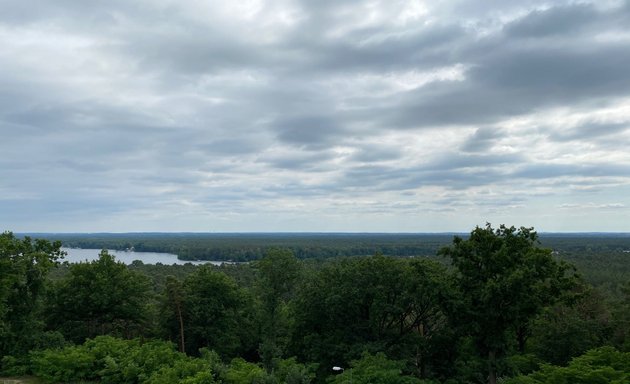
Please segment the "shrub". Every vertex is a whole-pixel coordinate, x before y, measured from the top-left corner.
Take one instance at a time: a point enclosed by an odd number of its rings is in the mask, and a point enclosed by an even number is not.
[[[48,350],[33,352],[31,355],[32,372],[46,382],[50,383],[71,382],[85,380],[93,380],[97,378],[95,371],[96,358],[81,346],[72,346],[57,350]]]
[[[549,365],[544,365],[541,370],[526,376],[519,376],[515,378],[507,380],[505,384],[561,384],[565,383],[580,384],[627,384],[630,380],[630,353],[624,353],[618,351],[612,347],[602,347],[588,351],[583,355],[573,359],[567,367],[561,367]]]
[[[19,376],[27,374],[29,370],[29,362],[28,358],[17,358],[13,356],[8,355],[3,357],[1,361],[1,367],[0,372],[2,375],[13,376]]]

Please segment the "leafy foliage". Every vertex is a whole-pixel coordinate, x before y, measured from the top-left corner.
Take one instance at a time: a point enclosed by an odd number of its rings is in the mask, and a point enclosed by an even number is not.
[[[351,362],[351,368],[345,370],[330,381],[331,384],[343,384],[353,382],[359,383],[386,384],[396,383],[401,384],[419,384],[428,383],[427,381],[423,381],[411,376],[403,375],[402,370],[406,362],[389,360],[383,353],[378,353],[374,355],[365,352],[360,359]]]
[[[108,336],[100,336],[94,339],[87,340],[83,345],[66,347],[62,349],[33,352],[30,358],[30,364],[34,373],[48,383],[87,381],[97,381],[104,384],[212,384],[216,383],[237,384],[265,383],[309,384],[313,377],[312,368],[299,364],[294,359],[280,360],[277,375],[267,373],[260,365],[248,362],[240,358],[235,358],[226,366],[215,352],[203,349],[199,358],[194,358],[176,351],[172,343],[161,341],[142,342],[138,340],[123,340]]]
[[[590,349],[606,344],[611,338],[615,325],[611,322],[611,314],[601,294],[596,290],[586,287],[580,287],[580,291],[576,292],[570,302],[562,301],[546,309],[533,323],[531,329],[532,336],[528,348],[544,361],[558,365],[566,365],[572,357],[578,356]]]
[[[49,309],[50,323],[56,328],[62,331],[68,339],[80,342],[87,338],[105,334],[114,334],[129,337],[139,334],[140,330],[146,319],[146,305],[149,293],[149,281],[146,276],[129,270],[125,264],[116,261],[114,256],[103,250],[96,261],[78,263],[71,266],[68,276],[56,284],[49,301]]]
[[[603,347],[589,351],[585,354],[572,360],[568,366],[564,367],[549,365],[545,365],[541,370],[526,376],[521,376],[506,380],[506,384],[563,384],[567,383],[578,384],[625,384],[630,382],[630,353],[623,353],[616,350],[612,347]]]
[[[156,372],[189,359],[186,355],[176,352],[173,345],[167,342],[157,341],[142,343],[137,340],[123,340],[108,336],[100,336],[94,339],[88,340],[81,346],[71,346],[58,350],[46,350],[32,353],[31,362],[33,373],[50,383],[86,380],[97,380],[105,384],[125,384],[150,383],[152,375]]]
[[[431,353],[425,350],[430,339],[444,324],[439,305],[440,298],[448,289],[441,266],[424,260],[410,263],[403,260],[379,256],[347,259],[330,264],[306,281],[300,290],[295,304],[296,326],[293,341],[293,350],[304,360],[321,362],[320,372],[337,364],[346,364],[349,360],[359,357],[362,351],[385,352],[401,358],[406,358],[424,364],[420,355]]]
[[[37,345],[39,341],[45,341],[46,337],[42,335],[44,325],[40,320],[41,299],[46,290],[45,279],[49,271],[64,254],[60,249],[62,243],[43,240],[33,240],[28,237],[19,239],[9,232],[5,232],[0,235],[0,356],[7,354],[23,354]]]
[[[184,280],[181,289],[181,307],[186,347],[187,353],[196,354],[201,347],[207,347],[217,351],[221,356],[232,357],[255,348],[254,340],[251,334],[252,327],[248,324],[253,318],[253,314],[251,298],[245,290],[237,286],[233,279],[209,266],[201,266]],[[170,329],[171,339],[180,340],[180,329],[178,325]],[[170,304],[171,316],[177,317],[177,308]],[[176,324],[175,321],[168,324]]]
[[[261,344],[259,349],[264,364],[267,370],[271,371],[275,360],[284,356],[289,340],[290,324],[288,306],[289,301],[293,296],[295,285],[300,273],[301,266],[298,260],[287,250],[276,249],[269,252],[255,266],[259,274],[257,289],[261,304],[259,322],[261,329]]]
[[[450,314],[453,326],[458,328],[465,334],[472,336],[480,356],[487,356],[490,384],[496,383],[497,359],[504,355],[511,341],[516,338],[515,332],[519,327],[523,327],[546,306],[553,304],[562,293],[572,287],[574,280],[572,276],[567,274],[569,268],[565,263],[557,262],[551,257],[551,250],[536,247],[537,235],[532,229],[501,226],[495,230],[488,223],[485,228],[476,227],[467,240],[458,237],[454,239],[452,247],[443,248],[439,253],[450,258],[457,271],[457,286],[459,290],[459,298],[453,302]]]
[[[106,253],[92,263],[54,265],[61,254],[57,244],[16,238],[9,233],[0,238],[0,325],[1,359],[3,374],[22,375],[34,372],[48,382],[153,383],[224,383],[307,384],[312,382],[481,383],[488,380],[489,368],[495,370],[503,383],[516,374],[515,382],[603,382],[628,379],[618,372],[627,368],[615,356],[623,352],[588,352],[589,362],[573,357],[589,349],[612,344],[622,351],[629,351],[630,277],[629,237],[544,235],[542,241],[554,251],[538,248],[537,235],[530,229],[501,227],[495,230],[488,225],[458,239],[440,254],[451,256],[452,267],[434,254],[439,245],[447,245],[450,235],[373,235],[369,234],[243,235],[103,235],[104,242],[125,239],[127,246],[164,246],[189,249],[189,254],[211,254],[213,249],[259,260],[251,263],[218,266],[152,265],[136,262],[127,267]],[[574,271],[558,259],[571,259],[584,269],[585,282],[575,287]],[[396,258],[383,255],[325,259],[337,255],[363,255],[378,252],[401,255],[424,254],[428,257]],[[344,373],[333,376],[332,365],[346,366]],[[79,345],[69,345],[102,334]]]

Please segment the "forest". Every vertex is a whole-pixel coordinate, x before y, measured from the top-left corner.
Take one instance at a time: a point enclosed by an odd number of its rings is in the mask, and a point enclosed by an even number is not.
[[[269,249],[280,248],[290,250],[298,259],[313,258],[326,258],[344,256],[373,255],[377,253],[395,256],[426,256],[435,255],[438,249],[451,241],[453,235],[443,234],[385,234],[363,233],[200,233],[142,233],[118,234],[105,233],[101,234],[32,234],[35,236],[52,240],[60,240],[66,247],[124,250],[132,249],[136,251],[174,253],[182,260],[216,260],[241,262],[259,259],[265,255]]]
[[[44,235],[37,238],[6,232],[0,235],[0,377],[25,378],[40,383],[177,383],[274,384],[341,383],[406,384],[504,383],[513,384],[560,383],[630,383],[630,236],[609,234],[538,235],[533,228],[500,226],[494,229],[489,223],[466,234],[404,235],[345,234],[275,235],[224,235],[192,234],[164,236],[160,234],[98,235]],[[172,252],[185,259],[211,259],[249,261],[218,266],[172,265],[122,264],[104,249],[95,261],[72,264],[63,261],[63,246]]]

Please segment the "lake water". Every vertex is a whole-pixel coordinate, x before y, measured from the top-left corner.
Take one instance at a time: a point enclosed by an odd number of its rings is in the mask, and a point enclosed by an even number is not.
[[[189,261],[179,260],[175,254],[148,252],[137,252],[125,251],[107,250],[110,254],[115,256],[116,260],[124,262],[126,264],[130,264],[135,260],[139,260],[146,264],[154,264],[159,263],[167,265],[193,263],[191,264],[199,265],[209,263],[216,265],[224,263],[220,261]],[[76,263],[84,261],[90,261],[97,260],[98,256],[101,251],[100,249],[60,248],[67,253],[63,260],[72,263]]]

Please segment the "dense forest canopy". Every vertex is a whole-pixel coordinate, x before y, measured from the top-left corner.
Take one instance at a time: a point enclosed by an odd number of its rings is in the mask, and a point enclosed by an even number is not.
[[[39,240],[6,232],[0,236],[0,356],[3,375],[33,375],[47,383],[78,382],[126,383],[356,383],[474,383],[629,382],[630,363],[630,236],[609,234],[547,234],[539,237],[533,229],[486,225],[464,235],[450,234],[123,234],[47,235]],[[71,246],[175,252],[182,249],[223,252],[224,257],[240,253],[248,263],[217,266],[122,264],[104,249],[95,261],[74,264],[62,263],[61,244]]]
[[[420,256],[433,258],[443,263],[446,259],[435,256],[441,248],[450,244],[454,236],[466,238],[469,234],[449,233],[392,234],[380,233],[225,233],[104,233],[100,234],[32,234],[31,236],[60,242],[67,247],[94,249],[127,250],[172,253],[182,260],[252,261],[262,258],[270,249],[281,248],[289,250],[299,259],[322,259],[347,256],[365,256],[377,254],[404,257]],[[574,264],[590,283],[597,286],[606,285],[613,290],[630,276],[630,233],[544,233],[539,235],[540,246],[551,249],[556,257]]]
[[[93,249],[129,250],[153,252],[164,252],[176,254],[183,260],[224,260],[245,261],[261,258],[270,248],[281,248],[290,249],[297,258],[322,258],[342,256],[372,255],[376,253],[392,256],[434,256],[440,248],[451,243],[453,236],[466,237],[466,233],[137,233],[53,234],[42,233],[38,234],[17,234],[60,242],[66,247]],[[542,246],[562,253],[583,252],[599,252],[630,253],[630,234],[624,233],[543,233],[537,238]]]
[[[341,256],[372,255],[376,253],[398,256],[434,255],[438,249],[450,242],[453,234],[385,234],[307,233],[288,233],[230,234],[186,233],[174,234],[166,233],[140,234],[36,234],[41,238],[60,240],[66,247],[88,248],[121,250],[132,249],[139,251],[164,252],[176,254],[182,260],[221,260],[248,261],[261,258],[271,248],[283,248],[291,250],[297,258],[325,258]]]

